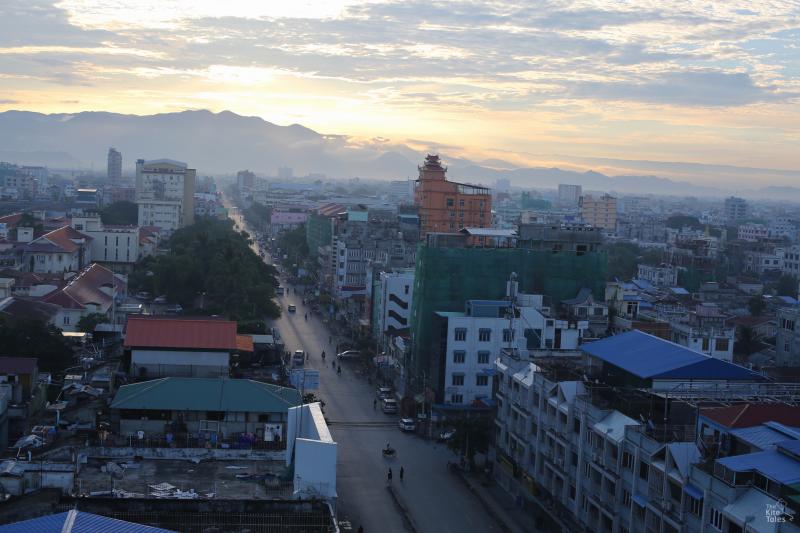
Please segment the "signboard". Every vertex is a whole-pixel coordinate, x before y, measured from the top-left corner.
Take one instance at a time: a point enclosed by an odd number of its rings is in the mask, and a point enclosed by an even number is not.
[[[290,383],[299,390],[313,391],[319,389],[319,383],[320,379],[318,370],[300,369],[292,369],[290,373]]]

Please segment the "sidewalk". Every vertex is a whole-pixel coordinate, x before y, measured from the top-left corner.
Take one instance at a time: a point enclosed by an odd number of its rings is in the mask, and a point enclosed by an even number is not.
[[[487,512],[509,533],[526,533],[540,531],[535,528],[534,518],[515,505],[510,496],[494,482],[488,487],[483,486],[480,481],[470,474],[459,474],[459,476],[485,507]]]

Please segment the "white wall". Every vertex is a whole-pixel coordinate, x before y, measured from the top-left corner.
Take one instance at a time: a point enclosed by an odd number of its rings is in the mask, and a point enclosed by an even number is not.
[[[334,500],[337,496],[336,487],[336,470],[338,446],[333,440],[322,413],[319,403],[312,403],[288,409],[286,462],[287,466],[294,461],[294,492],[297,497],[303,498],[321,497]]]
[[[409,327],[411,310],[411,306],[413,298],[414,272],[410,270],[401,272],[385,272],[380,274],[381,290],[381,302],[382,308],[380,312],[381,320],[380,329],[381,333],[386,333],[390,326],[396,329],[401,329]],[[408,305],[405,309],[389,297],[393,295],[401,301]],[[405,320],[405,324],[399,321],[388,312],[392,311]]]
[[[131,357],[131,372],[135,375],[139,374],[141,368],[147,368],[147,377],[183,376],[204,377],[228,376],[230,353],[226,352],[179,351],[157,350],[133,349]]]

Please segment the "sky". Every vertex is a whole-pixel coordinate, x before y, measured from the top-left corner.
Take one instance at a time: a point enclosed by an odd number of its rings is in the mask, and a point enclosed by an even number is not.
[[[421,148],[440,144],[476,161],[493,158],[520,165],[545,164],[612,172],[651,171],[669,175],[672,162],[800,171],[800,0],[678,0],[482,1],[390,0],[378,2],[286,0],[1,0],[0,5],[0,110],[23,109],[47,113],[92,110],[145,114],[193,109],[228,110],[282,124],[299,123],[322,133],[350,135],[354,139],[389,139]]]

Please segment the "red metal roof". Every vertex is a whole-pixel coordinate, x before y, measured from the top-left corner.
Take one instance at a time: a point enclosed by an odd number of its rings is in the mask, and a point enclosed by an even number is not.
[[[237,350],[236,322],[216,319],[190,318],[158,318],[130,316],[127,323],[125,347],[154,348],[172,348],[222,350]]]
[[[753,427],[771,421],[794,427],[800,426],[800,407],[780,404],[741,404],[727,407],[702,409],[700,414],[728,428],[742,428]]]

